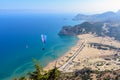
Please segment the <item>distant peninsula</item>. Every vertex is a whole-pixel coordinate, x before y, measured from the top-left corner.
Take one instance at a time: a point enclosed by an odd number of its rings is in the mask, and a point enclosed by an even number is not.
[[[109,11],[99,14],[88,15],[82,14],[77,14],[73,19],[74,21],[83,20],[90,22],[119,22],[120,20],[120,10],[116,12]]]
[[[94,23],[86,22],[82,22],[84,23],[73,26],[64,26],[60,31],[58,34],[61,35],[67,35],[68,36],[69,35],[70,36],[82,34],[90,33],[95,34],[99,36],[106,36],[113,37],[118,40],[120,40],[120,36],[119,38],[120,32],[120,25],[116,23],[111,23],[113,24],[109,23],[99,22]]]

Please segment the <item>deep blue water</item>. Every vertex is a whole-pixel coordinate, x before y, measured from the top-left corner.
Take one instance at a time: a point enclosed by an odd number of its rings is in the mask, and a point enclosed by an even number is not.
[[[0,14],[0,80],[4,79],[7,80],[16,76],[25,74],[25,73],[33,70],[33,67],[34,63],[32,62],[32,58],[38,59],[41,65],[44,66],[45,66],[50,62],[56,59],[61,56],[67,51],[71,48],[71,46],[75,45],[78,39],[76,37],[72,37],[66,36],[62,37],[58,36],[58,32],[59,32],[62,26],[67,25],[73,25],[79,23],[79,22],[72,21],[72,19],[74,16],[75,15],[65,14]],[[41,34],[46,34],[47,36],[47,41],[45,45],[45,50],[43,51],[41,50],[42,46],[41,38]],[[65,18],[67,19],[64,19]]]

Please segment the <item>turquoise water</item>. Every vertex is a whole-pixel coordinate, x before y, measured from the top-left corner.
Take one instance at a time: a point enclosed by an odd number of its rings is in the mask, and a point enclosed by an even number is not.
[[[35,64],[32,62],[32,58],[38,59],[40,63],[43,67],[47,65],[50,62],[54,60],[55,60],[61,56],[67,51],[74,45],[75,45],[78,39],[75,37],[66,36],[62,37],[58,36],[58,32],[59,32],[62,26],[67,25],[74,25],[81,22],[76,22],[71,20],[74,16],[75,15],[67,14],[0,14],[0,80],[9,80],[17,76],[20,76],[26,74],[26,72],[29,72],[34,70],[33,65]],[[43,51],[41,50],[42,46],[41,39],[41,34],[46,34],[47,36],[47,41],[45,45],[45,50]]]

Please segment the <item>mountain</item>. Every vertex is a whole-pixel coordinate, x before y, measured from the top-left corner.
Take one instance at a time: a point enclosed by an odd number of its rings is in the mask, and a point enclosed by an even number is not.
[[[96,33],[100,35],[101,35],[103,23],[98,22],[100,23],[95,23],[93,24],[88,22],[84,22],[84,23],[76,25],[72,27],[73,26],[64,26],[60,32],[59,31],[59,35],[77,35],[81,34],[90,33],[91,32],[92,33]]]
[[[117,23],[120,19],[120,9],[119,11],[115,13],[115,12],[110,11],[99,14],[89,15],[79,14],[74,17],[73,20],[83,20],[91,22],[114,22],[112,21],[116,22],[117,20]]]
[[[119,38],[120,32],[120,24],[114,23],[115,24],[111,23],[99,22],[93,22],[95,23],[91,22],[93,23],[89,22],[82,22],[84,23],[73,26],[64,26],[60,31],[58,34],[61,36],[65,35],[70,36],[82,34],[85,34],[90,33],[95,34],[99,36],[108,36],[113,37],[117,40],[120,40],[120,36]]]
[[[117,13],[117,15],[120,15],[120,10],[118,10]]]

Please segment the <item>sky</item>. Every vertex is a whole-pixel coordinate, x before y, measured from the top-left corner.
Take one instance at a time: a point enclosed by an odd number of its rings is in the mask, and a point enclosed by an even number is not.
[[[120,8],[120,0],[0,0],[0,10],[5,11],[3,10],[14,11],[25,11],[38,12],[45,13],[43,12],[50,13],[99,13],[107,11],[118,11]]]

